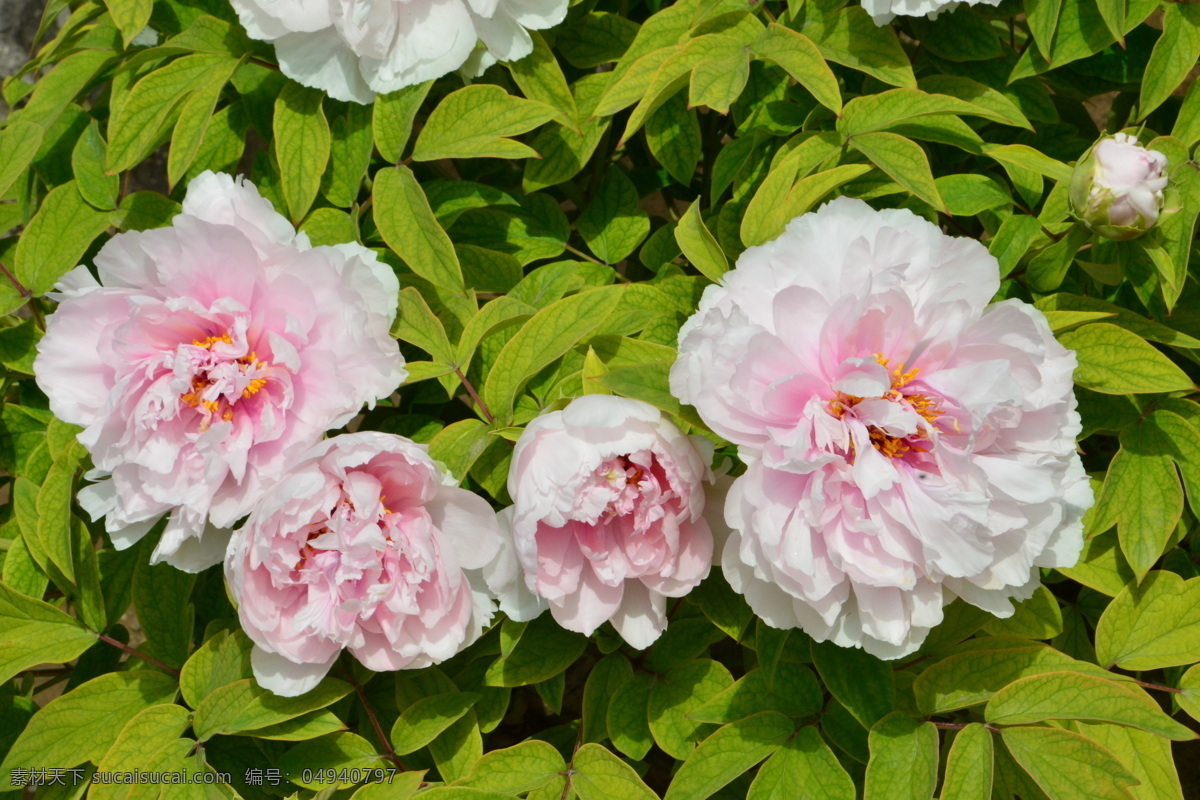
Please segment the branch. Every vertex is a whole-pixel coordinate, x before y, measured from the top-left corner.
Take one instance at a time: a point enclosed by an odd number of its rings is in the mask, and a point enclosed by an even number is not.
[[[460,368],[455,367],[455,375],[459,378],[478,410],[486,419],[490,423],[495,423],[495,417],[477,393],[473,386],[463,373]]]
[[[180,671],[136,649],[102,633],[97,633],[99,639],[123,651],[132,656],[154,665],[173,675],[178,678],[181,674]]]
[[[396,754],[392,745],[385,735],[372,707],[361,684],[354,678],[352,672],[343,667],[339,667],[341,672],[354,689],[366,713],[374,731],[385,751],[386,757],[402,772],[406,771],[405,767]]]
[[[29,307],[37,325],[43,331],[45,331],[45,323],[41,312],[37,307],[33,296],[29,290],[10,272],[4,264],[0,262],[0,270],[14,286],[22,297],[26,299],[26,303]]]

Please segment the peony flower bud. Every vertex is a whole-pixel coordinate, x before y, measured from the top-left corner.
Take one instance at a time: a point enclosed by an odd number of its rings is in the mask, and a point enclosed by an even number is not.
[[[1113,240],[1123,241],[1135,238],[1156,225],[1162,207],[1168,179],[1166,172],[1168,162],[1164,153],[1144,148],[1133,135],[1119,133],[1099,140],[1078,163],[1071,178],[1069,199],[1074,215],[1095,233]]]
[[[998,263],[978,241],[952,237],[907,210],[876,211],[860,200],[841,198],[790,222],[778,240],[746,250],[720,284],[706,288],[697,313],[680,330],[679,355],[670,375],[673,394],[694,406],[713,430],[737,445],[748,470],[734,481],[724,510],[732,532],[718,558],[727,579],[764,621],[778,628],[800,627],[818,640],[862,648],[880,658],[899,658],[916,650],[955,596],[1003,618],[1013,613],[1012,601],[1030,597],[1039,584],[1040,568],[1074,565],[1083,544],[1081,518],[1093,497],[1074,442],[1081,428],[1073,390],[1074,354],[1057,343],[1041,311],[1016,299],[988,305],[999,286]]]
[[[420,445],[392,433],[364,432],[331,437],[308,452],[262,502],[232,539],[224,567],[243,627],[255,645],[251,662],[258,683],[276,694],[295,697],[318,684],[344,647],[371,671],[414,669],[445,661],[475,640],[491,617],[495,605],[482,583],[481,570],[500,551],[502,534],[491,506],[483,499],[454,485]]]
[[[501,609],[516,619],[535,615],[548,603],[554,618],[565,628],[588,635],[607,620],[632,647],[646,648],[666,629],[666,597],[682,597],[709,574],[714,537],[704,517],[705,502],[704,483],[714,480],[708,466],[712,453],[711,443],[700,437],[687,437],[655,408],[640,401],[604,395],[590,395],[575,399],[565,409],[542,415],[529,424],[516,444],[507,486],[515,504],[507,511],[530,599],[518,586],[501,600]]]
[[[314,248],[250,183],[208,171],[190,182],[182,210],[169,227],[115,235],[95,257],[99,283],[84,265],[68,273],[58,285],[60,306],[48,321],[33,369],[56,417],[85,428],[78,438],[91,454],[96,470],[87,477],[102,480],[79,491],[78,503],[96,519],[105,517],[107,531],[118,550],[131,546],[165,516],[170,516],[152,558],[194,572],[221,562],[231,530],[299,453],[311,447],[327,430],[346,424],[364,404],[389,395],[406,376],[403,359],[388,330],[396,312],[397,276],[373,252],[355,243]]]

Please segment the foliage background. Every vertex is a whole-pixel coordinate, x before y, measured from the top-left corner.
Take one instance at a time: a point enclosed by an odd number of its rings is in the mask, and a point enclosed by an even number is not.
[[[1150,800],[1200,796],[1195,733],[1200,712],[1200,404],[1200,291],[1193,268],[1200,181],[1189,158],[1200,137],[1200,5],[1149,0],[1015,0],[877,28],[861,8],[836,1],[584,0],[519,63],[496,66],[468,86],[456,75],[379,98],[372,108],[337,102],[282,77],[270,47],[248,39],[222,0],[48,0],[33,57],[2,89],[11,112],[0,131],[0,365],[4,367],[0,454],[4,478],[0,604],[0,789],[17,798],[13,768],[230,772],[233,785],[162,788],[161,797],[339,797],[450,800],[651,798],[979,798]],[[774,238],[787,220],[837,193],[915,210],[954,234],[981,238],[1001,263],[1004,295],[1036,302],[1080,360],[1081,448],[1100,500],[1086,520],[1089,542],[1079,567],[1045,574],[1045,587],[1002,622],[957,601],[917,655],[894,664],[762,625],[717,573],[672,609],[669,630],[648,652],[632,652],[606,627],[589,640],[557,628],[548,615],[528,624],[500,621],[474,646],[438,668],[372,676],[348,658],[314,693],[285,701],[256,688],[219,569],[196,576],[146,564],[152,542],[118,553],[71,500],[88,462],[72,427],[52,418],[30,372],[52,284],[115,233],[169,224],[190,177],[206,169],[244,173],[317,244],[359,239],[395,267],[403,284],[397,328],[413,376],[394,398],[354,424],[422,440],[469,487],[503,505],[512,440],[538,411],[585,392],[610,392],[653,402],[687,429],[704,432],[694,413],[670,398],[665,382],[679,325],[745,247]],[[1133,129],[1172,160],[1171,210],[1153,233],[1127,244],[1097,241],[1069,218],[1065,192],[1072,165],[1102,131]],[[161,789],[67,783],[38,789],[40,797],[159,797]],[[341,781],[341,769],[401,767],[391,784]],[[277,769],[291,778],[254,786],[252,769]]]

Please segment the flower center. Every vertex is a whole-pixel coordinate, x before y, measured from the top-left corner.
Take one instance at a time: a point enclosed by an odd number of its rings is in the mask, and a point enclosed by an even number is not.
[[[928,427],[936,428],[938,419],[944,413],[940,410],[941,398],[904,390],[920,372],[920,368],[906,369],[902,361],[895,367],[889,370],[890,386],[883,399],[896,403],[914,412],[929,425],[919,428],[913,433],[906,436],[891,435],[878,425],[866,424],[871,445],[879,452],[890,459],[901,458],[910,453],[927,453],[926,444],[929,440]],[[866,398],[838,391],[828,405],[829,414],[841,420]],[[873,357],[884,369],[889,367],[889,359],[876,352]],[[851,441],[850,452],[853,458],[854,445]]]
[[[256,394],[267,384],[270,367],[265,361],[259,360],[254,350],[237,357],[228,351],[235,349],[230,333],[194,340],[190,347],[195,349],[187,355],[192,362],[192,374],[189,391],[182,393],[179,400],[201,413],[201,431],[207,430],[215,418],[227,421],[233,418],[235,404]]]

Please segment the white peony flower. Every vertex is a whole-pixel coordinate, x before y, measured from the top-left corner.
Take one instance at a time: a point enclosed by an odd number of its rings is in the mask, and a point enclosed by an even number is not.
[[[673,394],[695,407],[713,430],[738,445],[749,470],[734,481],[724,512],[732,533],[718,559],[729,582],[765,621],[778,628],[801,627],[818,640],[862,648],[882,658],[898,658],[916,650],[955,596],[1001,617],[1013,614],[1011,600],[1028,598],[1039,584],[1039,567],[1073,566],[1082,546],[1082,513],[1093,503],[1090,487],[1074,444],[1081,427],[1073,391],[1074,354],[1057,343],[1040,311],[1016,299],[988,305],[999,285],[997,262],[978,241],[952,237],[906,210],[875,211],[862,201],[842,198],[792,221],[776,241],[746,250],[721,284],[707,288],[696,313],[680,331],[679,356],[670,374]]]
[[[569,0],[231,0],[242,23],[252,38],[273,42],[282,72],[303,85],[325,90],[332,98],[368,104],[378,95],[438,78],[466,65],[476,74],[497,61],[519,60],[533,51],[528,30],[542,30],[560,23],[566,15]],[[475,55],[476,45],[481,40],[487,51]]]
[[[862,0],[862,6],[879,27],[891,22],[896,16],[923,16],[935,20],[940,13],[953,10],[963,3],[956,0]],[[976,5],[999,6],[1001,0],[965,0],[967,5]]]

